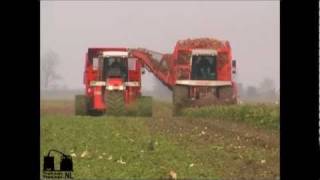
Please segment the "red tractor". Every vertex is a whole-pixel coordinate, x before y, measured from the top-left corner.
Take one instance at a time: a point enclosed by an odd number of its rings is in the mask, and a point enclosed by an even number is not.
[[[181,107],[192,106],[190,107],[220,104],[233,104],[237,103],[237,97],[236,84],[233,79],[232,75],[236,73],[236,61],[232,59],[232,55],[231,48],[228,41],[221,41],[216,39],[202,38],[197,39],[191,39],[178,41],[172,54],[163,54],[145,49],[131,49],[130,52],[131,56],[135,57],[166,86],[173,91],[173,100],[175,111],[173,112],[179,112]]]
[[[76,114],[83,115],[97,113],[121,114],[130,112],[135,109],[140,111],[140,115],[147,114],[152,115],[151,97],[141,97],[141,68],[144,67],[151,72],[165,85],[173,91],[174,112],[176,113],[180,111],[182,107],[190,107],[220,104],[233,104],[237,103],[237,97],[236,84],[233,79],[232,74],[236,73],[236,62],[232,58],[231,48],[228,41],[222,41],[215,39],[203,38],[178,41],[172,54],[163,54],[153,51],[145,49],[109,48],[89,48],[86,58],[85,73],[84,72],[85,95],[76,95]]]
[[[108,113],[106,114],[120,115],[135,112],[140,109],[144,111],[140,115],[152,115],[152,101],[151,97],[141,97],[141,63],[133,57],[129,57],[128,49],[124,48],[89,48],[86,56],[84,77],[85,93],[84,95],[76,95],[75,102],[75,111],[76,115],[91,115]]]

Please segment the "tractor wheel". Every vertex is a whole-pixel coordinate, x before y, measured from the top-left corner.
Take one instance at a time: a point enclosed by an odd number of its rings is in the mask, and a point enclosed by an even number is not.
[[[188,86],[179,85],[175,85],[173,88],[173,115],[179,115],[182,109],[187,106],[188,102],[188,96],[189,90]]]
[[[88,115],[89,111],[89,100],[87,96],[83,95],[76,95],[75,98],[75,115]]]
[[[222,103],[231,104],[235,104],[236,102],[236,98],[233,97],[233,90],[232,86],[223,86],[225,87],[220,87],[218,91],[219,95],[219,99]]]
[[[109,115],[124,115],[125,113],[125,107],[124,96],[122,91],[109,91],[109,92],[105,94],[104,98],[107,105],[106,114]]]

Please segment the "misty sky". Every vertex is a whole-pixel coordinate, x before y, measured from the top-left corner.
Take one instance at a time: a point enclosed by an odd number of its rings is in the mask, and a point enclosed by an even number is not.
[[[58,53],[60,62],[57,71],[63,78],[59,84],[65,85],[69,88],[82,88],[85,54],[88,47],[142,47],[165,53],[172,52],[177,40],[189,38],[206,37],[211,37],[229,41],[233,51],[233,58],[237,60],[238,71],[237,80],[245,85],[257,85],[266,77],[273,79],[278,90],[279,86],[280,44],[280,10],[278,1],[205,1],[201,2],[189,1],[177,1],[173,2],[165,1],[154,1],[150,2],[144,1],[61,1],[41,1],[41,56],[50,50]],[[143,87],[148,90],[157,81],[149,73],[143,76]]]

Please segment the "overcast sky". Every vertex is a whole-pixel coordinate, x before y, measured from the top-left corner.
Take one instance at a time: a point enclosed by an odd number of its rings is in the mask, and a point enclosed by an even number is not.
[[[229,41],[233,51],[233,58],[237,60],[238,72],[238,81],[246,85],[258,85],[265,78],[274,79],[276,88],[279,88],[280,42],[280,10],[278,1],[204,1],[200,2],[192,1],[177,1],[173,2],[165,1],[132,1],[41,1],[41,55],[51,50],[58,54],[60,62],[57,71],[63,78],[60,84],[64,84],[69,88],[83,88],[84,57],[88,47],[142,47],[165,53],[172,52],[177,40],[189,38],[206,37],[211,37]],[[144,88],[152,87],[156,80],[148,74],[143,77]]]

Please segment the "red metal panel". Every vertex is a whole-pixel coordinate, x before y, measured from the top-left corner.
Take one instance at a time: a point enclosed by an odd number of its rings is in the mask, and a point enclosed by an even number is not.
[[[217,79],[220,80],[227,81],[231,81],[232,79],[231,71],[232,65],[232,61],[231,50],[230,46],[223,46],[223,47],[218,49],[218,59],[217,64],[218,62],[217,71],[218,76]]]
[[[106,85],[119,86],[123,84],[122,78],[109,78],[107,81],[108,84]]]
[[[102,91],[102,87],[100,86],[97,86],[93,87],[93,95],[94,93],[93,100],[93,108],[95,109],[102,110],[106,108],[106,107],[103,101]]]
[[[129,68],[128,72],[128,81],[136,81],[140,82],[141,80],[141,65],[137,59],[135,62],[135,68],[134,70],[130,70]]]

